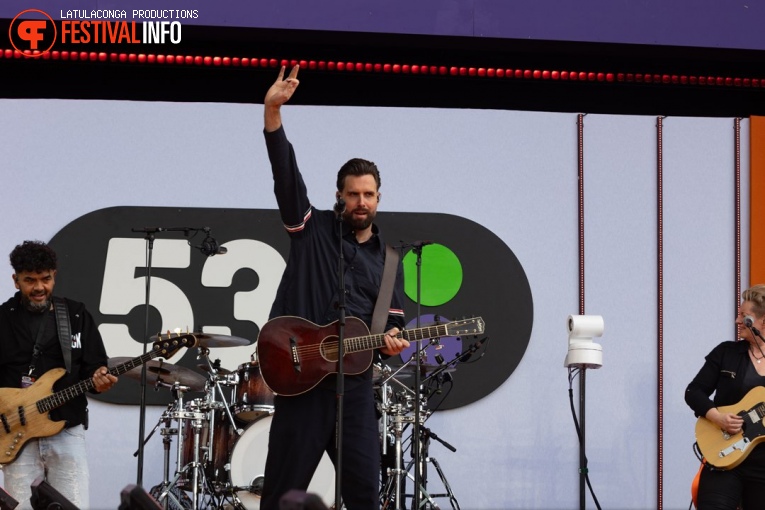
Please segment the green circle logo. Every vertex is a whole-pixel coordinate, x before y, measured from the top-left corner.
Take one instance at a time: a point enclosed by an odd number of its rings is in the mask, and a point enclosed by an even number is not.
[[[462,286],[463,278],[462,264],[452,250],[440,244],[431,244],[421,247],[421,305],[426,306],[439,306],[448,302],[456,296]],[[413,301],[417,301],[417,253],[411,249],[403,258],[404,278],[404,286],[405,294]]]

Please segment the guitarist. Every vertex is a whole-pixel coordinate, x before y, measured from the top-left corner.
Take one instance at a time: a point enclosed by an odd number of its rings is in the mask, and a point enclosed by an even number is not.
[[[347,315],[357,317],[370,325],[382,277],[385,254],[385,244],[373,222],[380,197],[380,175],[374,163],[361,159],[353,159],[344,164],[338,173],[336,199],[345,203],[337,212],[318,210],[312,206],[291,145],[287,139],[282,125],[280,107],[288,101],[298,86],[296,65],[285,80],[283,66],[276,81],[267,92],[264,102],[264,134],[274,181],[274,189],[282,220],[291,241],[289,258],[269,316],[297,316],[321,325],[338,319],[337,292],[338,231],[341,227],[344,258]],[[336,379],[334,375],[326,378],[313,389],[296,396],[276,396],[274,418],[271,426],[261,509],[278,510],[281,496],[291,489],[306,490],[325,450],[335,464]],[[342,497],[348,510],[372,510],[379,507],[380,447],[370,368],[358,376],[346,376],[344,397]],[[402,270],[400,263],[385,333],[386,347],[379,350],[385,355],[397,355],[410,344],[396,336],[404,324]]]
[[[736,321],[741,341],[737,342],[730,341],[721,343],[708,354],[702,368],[686,389],[685,400],[697,416],[703,416],[731,435],[741,433],[744,420],[739,415],[717,411],[717,406],[729,406],[738,403],[755,386],[765,386],[765,342],[756,334],[765,330],[765,285],[755,285],[742,293],[742,301]],[[737,466],[729,470],[720,470],[705,464],[700,473],[697,497],[697,508],[701,510],[714,508],[736,510],[741,505],[742,510],[762,509],[765,498],[765,447],[757,444],[749,455]],[[746,325],[747,319],[751,320],[751,325]],[[708,398],[714,393],[714,401]]]
[[[63,367],[67,364],[65,357],[69,357],[70,371],[54,385],[54,390],[62,389],[92,377],[95,389],[101,393],[111,388],[118,378],[107,373],[107,358],[102,339],[92,318],[82,303],[66,299],[61,300],[68,311],[70,338],[59,338],[59,328],[53,298],[57,265],[56,253],[44,243],[37,241],[25,241],[11,252],[10,261],[14,271],[13,279],[18,292],[0,307],[0,388],[24,388],[33,385],[35,380],[51,369]],[[29,440],[15,459],[3,468],[5,487],[14,498],[22,503],[21,508],[30,508],[31,485],[36,478],[44,476],[47,482],[79,508],[89,508],[89,477],[84,432],[87,427],[87,400],[83,394],[49,413],[51,420],[66,422],[65,428],[56,435]]]

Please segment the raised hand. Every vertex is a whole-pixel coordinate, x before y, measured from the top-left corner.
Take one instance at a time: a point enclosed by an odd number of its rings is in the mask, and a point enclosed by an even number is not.
[[[277,79],[267,92],[265,98],[264,103],[266,107],[279,107],[288,101],[291,97],[299,84],[297,77],[299,66],[295,65],[292,69],[288,77],[284,80],[285,66],[282,66],[278,75]]]

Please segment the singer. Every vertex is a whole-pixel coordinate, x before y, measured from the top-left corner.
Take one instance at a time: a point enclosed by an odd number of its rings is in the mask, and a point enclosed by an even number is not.
[[[380,196],[380,176],[375,163],[359,158],[349,160],[338,171],[334,210],[318,210],[310,203],[304,181],[298,168],[293,147],[287,139],[281,118],[281,106],[289,100],[298,86],[296,65],[285,80],[285,67],[267,93],[264,102],[264,134],[273,175],[275,193],[282,220],[291,242],[289,258],[270,314],[271,318],[285,315],[298,316],[320,325],[330,323],[338,318],[338,280],[337,271],[341,231],[345,269],[344,276],[347,316],[355,316],[370,325],[382,278],[385,256],[385,244],[374,222]],[[280,498],[291,489],[306,490],[324,451],[337,466],[335,439],[337,401],[335,375],[330,375],[311,390],[296,396],[276,396],[274,416],[270,432],[261,509],[278,510]],[[370,366],[363,374],[345,377],[343,417],[342,495],[345,507],[351,510],[371,510],[379,508],[380,448]],[[378,350],[385,355],[396,355],[410,345],[408,341],[395,337],[404,325],[403,304],[403,270],[399,262],[384,337],[386,346]]]
[[[703,416],[729,435],[741,434],[744,421],[740,415],[718,411],[717,406],[731,406],[742,400],[750,390],[758,386],[765,386],[765,342],[759,332],[765,330],[765,285],[755,285],[742,293],[742,301],[736,321],[740,338],[738,342],[729,341],[719,344],[706,357],[706,362],[685,391],[685,400],[697,417]],[[758,443],[741,463],[729,470],[715,469],[706,464],[700,474],[696,504],[697,509],[725,509],[736,510],[740,506],[745,509],[760,508],[765,498],[765,446]],[[714,392],[714,400],[709,398]]]

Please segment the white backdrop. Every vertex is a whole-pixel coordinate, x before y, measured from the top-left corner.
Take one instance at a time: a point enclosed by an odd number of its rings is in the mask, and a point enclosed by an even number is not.
[[[530,344],[518,369],[497,391],[470,406],[434,414],[427,426],[458,449],[455,454],[435,443],[431,448],[463,509],[569,509],[579,506],[579,449],[569,408],[567,372],[562,365],[566,350],[566,317],[578,311],[577,149],[576,114],[504,111],[288,106],[284,111],[285,128],[296,149],[314,205],[328,208],[334,199],[334,176],[341,163],[356,155],[376,161],[383,174],[381,211],[440,212],[462,216],[488,227],[514,251],[526,271],[534,299],[534,325]],[[116,205],[239,208],[276,208],[262,135],[261,105],[148,103],[108,101],[0,100],[0,165],[3,187],[1,253],[4,258],[23,238],[48,240],[68,223],[89,212]],[[603,509],[646,509],[657,505],[657,292],[656,117],[589,115],[585,116],[586,313],[605,316],[604,367],[587,372],[587,449],[591,482]],[[734,252],[733,119],[669,118],[664,120],[664,509],[688,509],[690,483],[698,466],[691,449],[695,419],[683,401],[684,389],[713,345],[734,335]],[[136,480],[138,408],[91,401],[91,428],[88,434],[93,508],[117,508],[120,489]],[[148,445],[143,484],[148,488],[162,481],[162,444],[157,436]],[[748,228],[748,148],[744,146],[742,206],[745,233]],[[3,299],[14,291],[7,265],[0,286]],[[163,408],[149,408],[146,430],[152,428]],[[439,492],[435,471],[429,477],[434,492]],[[748,122],[743,122],[743,141],[748,141]]]

